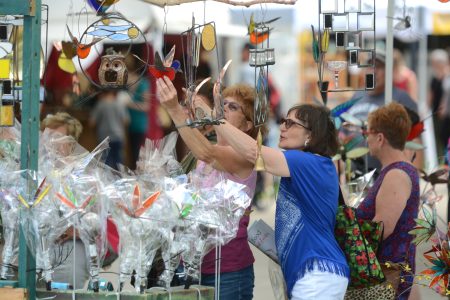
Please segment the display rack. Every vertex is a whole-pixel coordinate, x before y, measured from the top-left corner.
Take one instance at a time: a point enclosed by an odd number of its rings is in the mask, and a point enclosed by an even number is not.
[[[24,29],[23,40],[23,92],[21,114],[21,169],[37,170],[38,166],[39,120],[39,102],[40,80],[39,76],[40,66],[41,32],[41,0],[0,0],[0,15],[20,15],[24,17],[23,25]],[[36,263],[34,257],[27,245],[22,225],[19,230],[20,231],[19,244],[19,276],[18,284],[9,282],[8,284],[16,285],[27,289],[30,300],[36,299],[36,292],[35,275]],[[28,188],[32,189],[36,182],[29,181]]]
[[[214,299],[214,287],[198,286],[193,286],[187,290],[180,286],[181,287],[174,287],[171,291],[155,290],[150,289],[144,294],[138,294],[131,292],[121,292],[120,294],[112,292],[102,292],[96,293],[84,290],[75,291],[75,295],[76,299],[93,300],[114,300],[118,299],[123,300],[162,300],[166,299],[175,300],[183,300]],[[73,291],[47,291],[38,289],[37,294],[39,298],[48,299],[56,297],[60,300],[72,300],[74,295]]]

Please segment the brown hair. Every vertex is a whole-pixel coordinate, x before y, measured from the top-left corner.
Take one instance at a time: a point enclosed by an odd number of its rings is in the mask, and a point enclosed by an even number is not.
[[[410,118],[405,108],[399,103],[393,102],[389,104],[381,107],[369,114],[368,119],[368,124],[370,125],[370,129],[375,132],[381,133],[385,136],[389,143],[394,149],[403,150],[412,125]]]
[[[235,98],[238,103],[242,105],[242,110],[246,119],[254,124],[254,105],[256,94],[256,92],[254,88],[246,84],[236,84],[231,86],[224,89],[222,93],[223,98],[230,97]],[[268,130],[266,124],[257,127],[253,127],[247,134],[256,139],[259,129],[263,137],[267,134]],[[270,107],[267,105],[267,109]]]
[[[334,156],[337,152],[339,145],[337,137],[337,132],[334,124],[331,118],[330,110],[324,106],[309,104],[303,104],[301,105],[297,105],[289,109],[288,114],[293,111],[295,111],[295,117],[304,123],[311,130],[311,138],[307,146],[302,150],[305,151],[329,157]]]
[[[59,112],[54,115],[50,114],[46,116],[46,117],[41,123],[41,130],[44,130],[45,128],[56,129],[62,126],[66,127],[68,135],[72,136],[76,140],[78,140],[83,128],[80,122],[75,118],[65,112]]]

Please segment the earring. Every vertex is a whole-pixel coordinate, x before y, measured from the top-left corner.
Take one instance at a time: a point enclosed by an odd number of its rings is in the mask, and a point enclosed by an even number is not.
[[[309,142],[308,138],[307,140],[305,140],[304,146],[307,147],[309,143]]]

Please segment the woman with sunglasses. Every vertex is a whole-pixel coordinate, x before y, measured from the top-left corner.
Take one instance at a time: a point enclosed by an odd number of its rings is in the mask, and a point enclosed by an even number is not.
[[[291,299],[343,299],[348,285],[349,269],[344,255],[334,237],[335,216],[337,212],[339,187],[337,173],[331,158],[338,149],[337,133],[327,107],[305,104],[292,107],[281,122],[279,146],[283,151],[262,146],[261,154],[265,162],[266,171],[281,178],[277,201],[275,221],[275,239],[279,260],[287,286],[287,293]],[[255,140],[243,134],[227,121],[215,129],[248,163],[254,163],[258,154]]]
[[[197,129],[186,126],[187,113],[179,103],[176,90],[169,78],[165,77],[157,80],[157,91],[160,102],[167,111],[174,122],[181,136],[188,147],[198,159],[197,168],[210,173],[208,178],[217,178],[221,171],[227,179],[246,185],[246,192],[250,198],[253,198],[256,184],[256,173],[253,169],[253,162],[248,161],[231,147],[227,143],[220,134],[217,134],[217,144],[213,144]],[[236,237],[221,248],[220,300],[247,300],[253,298],[254,278],[254,272],[253,268],[254,258],[247,240],[247,231],[250,211],[248,207],[247,211],[241,219]],[[256,94],[254,89],[247,85],[234,85],[223,90],[222,95],[224,99],[224,119],[237,131],[253,141],[259,130],[253,126],[253,113],[254,101]],[[204,256],[201,268],[202,272],[201,284],[205,285],[214,286],[215,282],[215,251],[213,250]],[[203,108],[204,112],[209,113],[211,109],[205,103],[195,101],[195,106]],[[265,127],[261,127],[262,135],[266,131]]]
[[[409,266],[412,271],[399,273],[391,272],[385,273],[389,282],[398,282],[401,277],[402,279],[397,290],[397,299],[408,299],[415,269],[415,258],[416,246],[412,242],[414,236],[407,233],[415,227],[419,204],[419,179],[416,168],[410,163],[404,151],[406,140],[411,128],[411,122],[406,110],[401,104],[393,103],[375,110],[368,115],[368,129],[366,133],[370,154],[379,160],[382,166],[379,176],[363,201],[357,209],[357,215],[360,219],[382,221],[384,226],[383,241],[377,255],[379,261],[383,266],[385,262],[403,263]],[[388,274],[392,273],[394,279]]]

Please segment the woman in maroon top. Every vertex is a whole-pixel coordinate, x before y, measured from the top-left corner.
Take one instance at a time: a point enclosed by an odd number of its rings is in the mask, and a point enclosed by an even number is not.
[[[186,144],[198,160],[197,168],[210,168],[210,176],[218,176],[216,171],[224,173],[227,179],[246,185],[246,191],[250,198],[253,198],[256,181],[256,171],[254,171],[254,165],[233,149],[221,135],[217,134],[217,144],[212,144],[195,128],[188,127],[185,122],[188,117],[183,107],[179,104],[176,90],[169,78],[165,77],[157,80],[157,86],[158,96],[161,104],[167,111],[177,127],[178,131]],[[250,210],[248,209],[246,213],[240,220],[239,229],[235,238],[227,244],[222,247],[220,266],[220,300],[249,300],[253,298],[254,278],[253,262],[254,258],[247,240],[247,230]],[[222,93],[224,100],[224,117],[227,122],[255,139],[259,129],[254,126],[254,113],[255,89],[247,85],[239,84],[224,89]],[[205,255],[201,268],[202,273],[201,284],[215,286],[215,255],[214,251]],[[201,108],[206,114],[212,110],[200,99],[195,99],[194,104],[196,108]],[[263,125],[261,131],[263,135],[267,130]]]
[[[408,299],[415,270],[415,257],[416,247],[412,242],[413,236],[407,233],[415,227],[414,219],[418,216],[419,198],[419,178],[415,167],[408,162],[403,151],[407,137],[411,127],[411,122],[405,109],[401,104],[393,103],[378,109],[370,114],[368,118],[367,140],[371,155],[377,158],[383,165],[379,176],[365,199],[357,209],[358,218],[369,220],[382,221],[384,225],[384,235],[378,255],[379,262],[383,264],[388,261],[398,263],[405,263],[411,268],[410,272],[400,274],[402,279],[397,292],[398,299]]]

